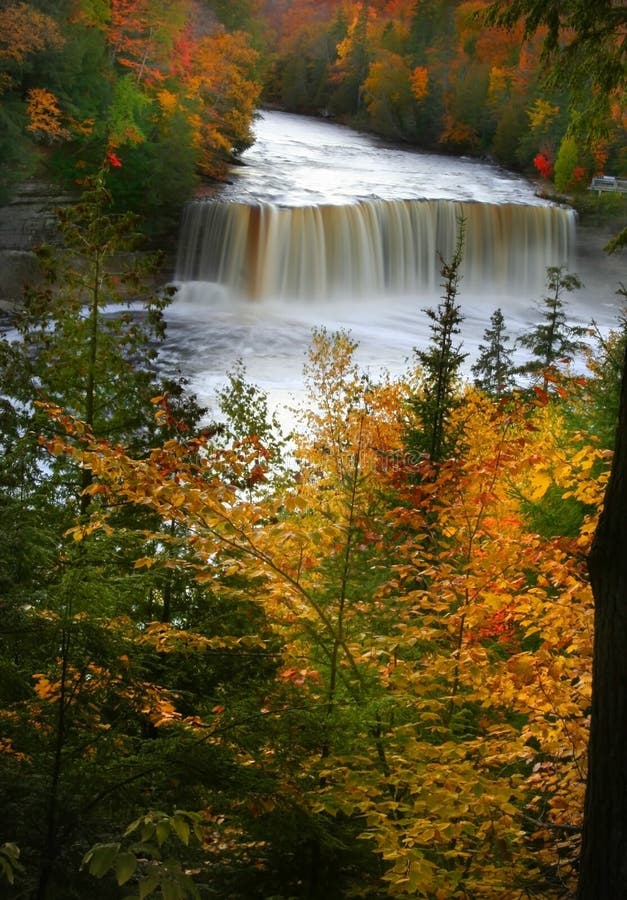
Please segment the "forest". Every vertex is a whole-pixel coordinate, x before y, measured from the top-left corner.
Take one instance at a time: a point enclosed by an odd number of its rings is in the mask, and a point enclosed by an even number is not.
[[[567,52],[560,61],[560,79],[546,78],[546,48],[557,42],[553,3],[545,4],[530,23],[521,16],[486,19],[491,6],[486,0],[240,0],[231,3],[224,0],[2,0],[0,7],[0,202],[6,202],[19,183],[34,174],[69,188],[99,167],[108,151],[124,163],[123,173],[110,184],[116,208],[141,213],[145,233],[161,235],[176,228],[181,206],[208,179],[227,177],[229,163],[252,143],[255,112],[260,103],[307,114],[329,116],[391,139],[443,152],[487,157],[513,169],[535,175],[549,192],[583,194],[594,174],[627,177],[625,105],[615,87],[615,75],[623,69],[620,41],[606,38],[621,31],[620,12],[611,1],[591,11],[577,0],[559,33]]]
[[[487,154],[523,171],[537,170],[551,190],[573,192],[598,171],[625,175],[621,53],[613,5],[570,1],[571,17],[555,51],[554,1],[517,0],[500,9],[478,1],[292,2],[169,0],[1,0],[0,5],[0,148],[3,201],[29,176],[74,186],[76,202],[59,212],[59,244],[37,248],[41,277],[28,287],[0,343],[0,896],[15,900],[382,897],[617,900],[624,895],[624,728],[607,729],[600,650],[610,659],[614,708],[623,709],[624,577],[619,565],[617,615],[599,620],[600,601],[611,589],[615,554],[625,563],[625,546],[603,544],[614,519],[598,519],[606,497],[625,499],[617,460],[623,464],[625,395],[621,395],[627,324],[621,317],[611,333],[568,326],[568,300],[580,280],[562,267],[548,268],[536,326],[521,338],[527,362],[515,364],[503,312],[495,309],[468,378],[463,376],[463,219],[454,255],[440,259],[441,297],[426,310],[431,336],[397,379],[362,372],[350,333],[314,330],[304,371],[306,394],[286,435],[265,395],[236,361],[218,398],[220,416],[208,416],[183,379],[164,379],[156,364],[171,292],[154,289],[159,240],[174,228],[183,202],[212,180],[223,178],[251,140],[255,111],[262,102],[339,119],[392,138],[452,152]],[[553,52],[563,53],[559,79],[543,66]],[[600,90],[582,90],[584,70]]]

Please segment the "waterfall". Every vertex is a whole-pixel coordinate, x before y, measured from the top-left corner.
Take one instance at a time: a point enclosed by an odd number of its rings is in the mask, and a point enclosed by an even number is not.
[[[460,216],[466,220],[466,234],[463,268],[463,290],[475,293],[506,293],[537,296],[544,285],[547,266],[570,265],[574,246],[575,212],[550,205],[495,204],[438,200],[371,200],[341,205],[279,206],[268,203],[248,204],[226,201],[199,200],[187,204],[184,213],[178,252],[176,282],[208,282],[224,286],[231,294],[248,299],[276,298],[314,300],[327,298],[401,295],[438,290],[440,279],[440,255],[447,260],[453,252]]]

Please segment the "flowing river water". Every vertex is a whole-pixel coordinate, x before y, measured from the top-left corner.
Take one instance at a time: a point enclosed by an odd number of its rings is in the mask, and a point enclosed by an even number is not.
[[[302,390],[302,368],[313,327],[348,330],[359,345],[357,361],[375,377],[383,368],[397,375],[407,367],[414,348],[424,346],[429,339],[429,322],[423,308],[436,306],[440,292],[439,257],[450,258],[460,220],[465,219],[466,240],[459,300],[464,316],[461,338],[470,368],[493,310],[501,307],[512,342],[540,318],[535,304],[542,298],[547,265],[563,266],[583,277],[585,288],[567,296],[569,320],[579,325],[595,320],[603,330],[615,325],[620,305],[615,293],[620,279],[601,251],[603,240],[580,233],[574,212],[538,198],[531,183],[496,166],[474,160],[423,153],[398,147],[333,123],[279,112],[264,112],[256,124],[256,141],[233,170],[229,182],[186,206],[181,225],[175,281],[178,291],[168,314],[168,336],[160,361],[166,370],[182,372],[203,403],[212,408],[216,392],[239,359],[244,364],[248,379],[263,388],[276,408],[288,407]]]

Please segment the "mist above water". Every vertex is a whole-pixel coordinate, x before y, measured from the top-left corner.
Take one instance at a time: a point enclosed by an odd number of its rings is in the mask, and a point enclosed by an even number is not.
[[[470,367],[493,310],[501,307],[512,340],[539,320],[535,304],[541,298],[546,265],[564,265],[583,276],[587,289],[568,296],[568,310],[573,324],[585,324],[594,318],[604,329],[616,323],[617,303],[612,269],[587,238],[584,271],[579,268],[575,215],[536,197],[532,183],[487,163],[401,149],[337,124],[271,111],[257,121],[257,141],[231,173],[230,183],[219,187],[210,198],[188,205],[182,224],[177,279],[178,293],[168,313],[168,338],[162,356],[163,368],[181,371],[204,403],[213,406],[215,392],[240,358],[250,379],[267,391],[274,405],[285,405],[300,394],[302,368],[313,327],[348,330],[359,345],[357,360],[375,376],[384,368],[397,375],[406,369],[415,348],[427,344],[430,329],[423,308],[437,305],[439,293],[439,253],[450,254],[459,213],[467,218],[467,249],[459,299],[465,317],[461,336]]]

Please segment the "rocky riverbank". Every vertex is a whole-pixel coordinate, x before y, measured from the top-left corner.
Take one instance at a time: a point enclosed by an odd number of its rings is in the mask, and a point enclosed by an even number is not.
[[[21,302],[25,285],[35,283],[39,277],[37,258],[33,250],[39,243],[58,243],[57,211],[77,199],[68,193],[60,193],[58,186],[41,181],[31,181],[24,184],[11,202],[0,209],[0,319],[5,319]],[[583,292],[603,303],[615,301],[617,287],[626,280],[624,252],[608,256],[602,249],[620,228],[618,220],[608,215],[593,215],[588,212],[582,217],[577,230],[577,242],[573,267],[582,277],[586,286]],[[156,274],[154,287],[157,289],[172,280],[176,250],[176,234],[171,234],[165,243],[168,247],[161,270]]]
[[[37,260],[32,248],[42,243],[54,243],[58,240],[57,211],[75,200],[70,194],[61,194],[57,186],[45,182],[31,181],[23,185],[10,203],[0,209],[0,310],[10,311],[20,301],[26,284],[36,282],[39,276]]]
[[[60,192],[58,186],[40,181],[31,181],[23,185],[9,204],[0,207],[0,322],[8,318],[22,302],[25,286],[37,283],[40,278],[39,265],[34,249],[42,243],[55,245],[61,242],[57,221],[58,211],[76,201],[76,196]],[[163,239],[163,243],[167,246],[161,266],[154,276],[154,289],[157,290],[172,280],[175,261],[177,234],[172,234]]]

